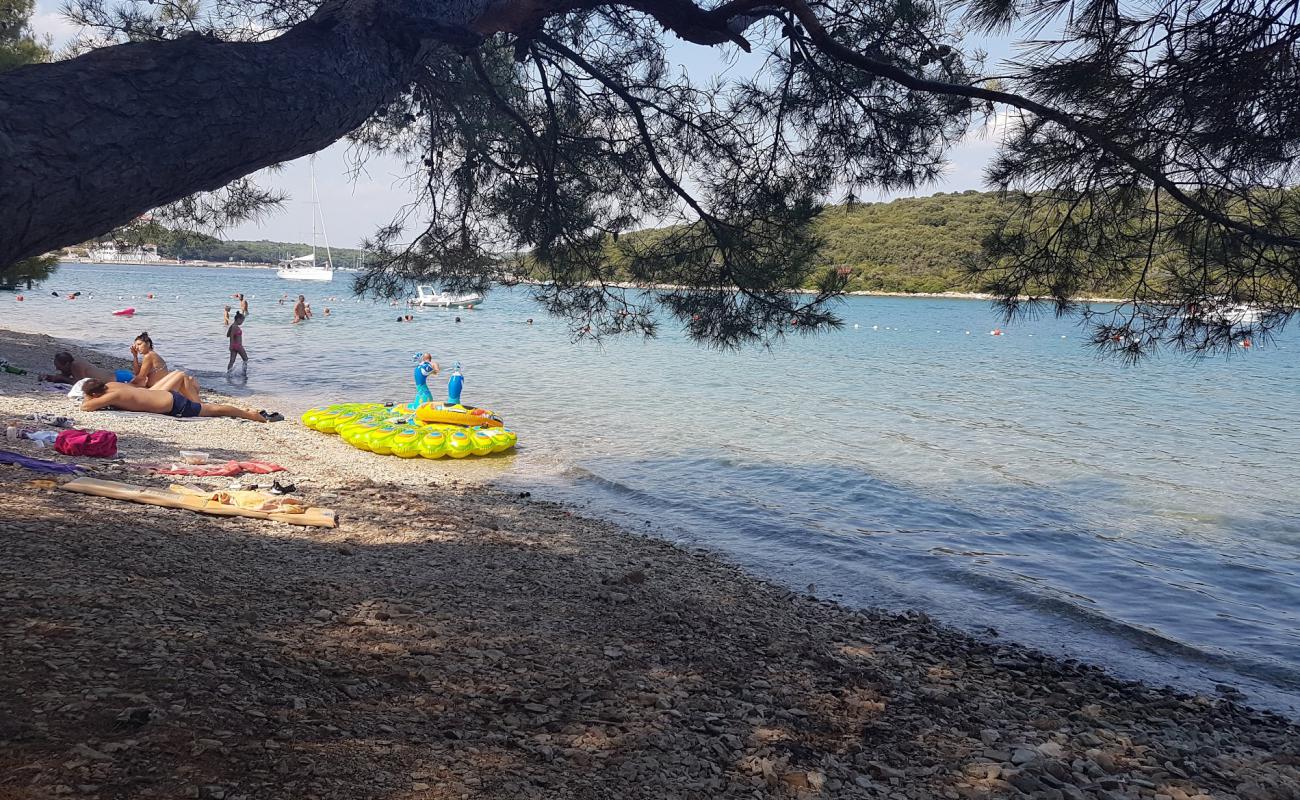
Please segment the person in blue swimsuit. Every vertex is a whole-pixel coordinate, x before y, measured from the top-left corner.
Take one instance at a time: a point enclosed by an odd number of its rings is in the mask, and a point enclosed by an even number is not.
[[[426,353],[420,356],[420,360],[414,370],[413,375],[416,388],[416,397],[413,404],[416,408],[421,404],[433,401],[433,397],[427,385],[428,376],[438,374],[440,370],[438,364],[434,362],[431,354]]]

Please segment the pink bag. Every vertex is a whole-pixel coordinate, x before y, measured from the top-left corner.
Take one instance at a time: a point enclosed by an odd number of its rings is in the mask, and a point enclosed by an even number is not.
[[[85,456],[111,458],[117,454],[117,437],[114,432],[101,430],[91,431],[76,429],[70,429],[59,432],[53,448],[61,454],[72,456]]]

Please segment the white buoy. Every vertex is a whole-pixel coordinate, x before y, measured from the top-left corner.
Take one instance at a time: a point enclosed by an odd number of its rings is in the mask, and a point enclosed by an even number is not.
[[[878,330],[879,328],[879,326],[877,325],[873,325],[872,328],[874,330]]]
[[[970,335],[971,332],[968,330],[966,330],[965,333],[965,335]]]
[[[860,326],[859,325],[855,323],[854,325],[854,329],[859,329]]]

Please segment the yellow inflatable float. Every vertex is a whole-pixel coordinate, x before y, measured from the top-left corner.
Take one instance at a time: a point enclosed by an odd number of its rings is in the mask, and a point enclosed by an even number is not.
[[[424,403],[415,410],[415,416],[419,421],[430,424],[447,424],[473,427],[478,426],[492,428],[503,427],[503,423],[492,411],[460,405],[452,405],[433,403]]]
[[[407,458],[437,459],[445,456],[456,459],[508,451],[517,444],[517,435],[504,427],[503,421],[493,411],[465,406],[427,403],[413,409],[410,405],[392,406],[376,403],[346,403],[312,408],[302,414],[301,420],[305,426],[323,433],[335,434],[353,447],[378,454]]]

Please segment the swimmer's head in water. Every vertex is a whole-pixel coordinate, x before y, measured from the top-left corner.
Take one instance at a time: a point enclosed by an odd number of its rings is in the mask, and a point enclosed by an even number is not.
[[[92,378],[86,380],[82,385],[82,390],[85,396],[94,398],[103,395],[106,391],[107,387],[104,381]]]
[[[136,337],[135,342],[138,345],[142,345],[146,348],[145,352],[153,349],[153,343],[147,332],[143,332],[138,336]]]
[[[242,324],[245,318],[242,312],[236,312],[234,319],[235,324]]]
[[[74,361],[74,357],[69,353],[65,351],[60,351],[54,355],[54,363],[58,369],[63,370],[71,367]]]

